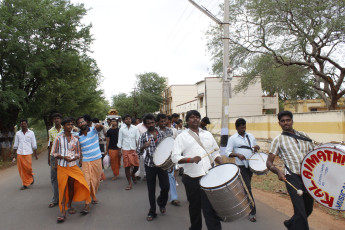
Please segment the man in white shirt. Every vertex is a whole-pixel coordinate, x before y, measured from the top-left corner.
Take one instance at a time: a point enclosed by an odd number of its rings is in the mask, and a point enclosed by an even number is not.
[[[28,124],[27,120],[21,120],[20,122],[21,130],[16,133],[14,145],[13,150],[13,162],[16,161],[15,155],[17,154],[17,163],[19,174],[21,178],[23,187],[22,185],[21,190],[28,189],[34,182],[33,172],[32,167],[32,152],[38,161],[37,152],[36,154],[37,146],[35,137],[34,132],[28,129]]]
[[[132,185],[131,176],[134,184],[135,183],[137,182],[135,175],[138,169],[139,165],[139,161],[138,156],[136,152],[138,142],[140,135],[137,127],[131,124],[131,116],[129,115],[125,115],[123,119],[125,121],[125,125],[124,125],[120,128],[118,141],[119,155],[121,155],[122,153],[123,159],[123,165],[124,163],[126,177],[128,181],[128,185],[125,190],[129,190],[132,189]],[[134,171],[130,172],[130,169],[133,165],[133,170]]]
[[[189,212],[191,225],[190,229],[202,229],[202,218],[201,211],[202,209],[205,220],[208,229],[221,229],[221,225],[220,220],[207,197],[206,193],[200,188],[199,180],[203,176],[211,169],[211,165],[215,160],[218,164],[222,164],[222,160],[218,150],[207,156],[204,155],[219,147],[210,132],[203,130],[199,128],[200,122],[200,113],[195,110],[187,111],[186,119],[189,129],[186,130],[179,134],[175,140],[171,160],[176,164],[184,164],[184,175],[181,177],[185,187],[187,198],[189,202]],[[196,141],[199,138],[204,147],[204,148]]]
[[[235,164],[239,167],[242,177],[245,182],[251,196],[254,202],[254,198],[251,191],[251,180],[253,173],[248,166],[248,160],[254,152],[259,150],[260,148],[256,143],[255,137],[251,134],[246,132],[246,121],[242,118],[236,119],[235,125],[237,133],[231,136],[228,140],[227,146],[225,152],[228,157],[236,157]],[[251,222],[256,222],[256,208],[255,205],[248,217]]]

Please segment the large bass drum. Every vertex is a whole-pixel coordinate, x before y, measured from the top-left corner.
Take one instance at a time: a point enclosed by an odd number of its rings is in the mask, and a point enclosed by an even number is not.
[[[153,162],[155,165],[155,166],[160,168],[164,170],[167,170],[173,167],[175,165],[174,164],[171,160],[171,155],[174,143],[174,139],[171,137],[166,137],[160,142],[155,151],[153,154]]]
[[[301,174],[304,185],[309,194],[320,204],[328,208],[343,211],[345,210],[345,146],[341,144],[326,143],[317,147],[306,155],[302,162],[301,169]]]
[[[203,176],[200,181],[200,186],[205,192],[212,206],[222,221],[228,222],[233,221],[240,218],[248,215],[251,211],[254,206],[251,202],[250,196],[246,191],[245,185],[242,181],[239,168],[233,164],[223,164],[215,167],[210,170],[207,175]]]

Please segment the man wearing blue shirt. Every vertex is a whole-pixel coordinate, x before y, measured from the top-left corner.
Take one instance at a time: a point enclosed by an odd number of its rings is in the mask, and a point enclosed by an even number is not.
[[[102,155],[99,146],[98,131],[100,131],[104,128],[101,124],[97,124],[93,127],[89,127],[83,117],[79,117],[75,120],[80,130],[79,137],[79,141],[81,149],[82,156],[80,160],[82,163],[82,170],[84,174],[86,180],[89,186],[93,205],[98,203],[96,196],[100,182],[102,171],[102,163],[101,159]],[[83,210],[85,215],[88,210],[87,210]]]
[[[248,166],[248,160],[254,152],[259,150],[260,148],[256,143],[255,137],[251,134],[246,132],[246,121],[242,118],[238,118],[235,123],[237,133],[231,136],[228,140],[226,151],[226,155],[229,157],[235,157],[236,159],[235,163],[239,168],[243,179],[246,185],[254,202],[254,199],[251,190],[251,180],[253,173]],[[255,204],[253,209],[249,215],[249,220],[255,223],[256,219],[256,209]]]

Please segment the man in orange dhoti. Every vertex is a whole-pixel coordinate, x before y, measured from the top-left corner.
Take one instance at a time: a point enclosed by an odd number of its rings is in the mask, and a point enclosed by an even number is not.
[[[60,223],[64,222],[66,217],[66,208],[69,214],[75,214],[76,212],[72,205],[72,201],[78,202],[85,201],[85,206],[81,213],[85,215],[89,213],[89,205],[91,201],[90,192],[89,187],[84,177],[83,173],[77,165],[76,162],[80,157],[80,146],[78,138],[74,136],[73,137],[71,133],[73,126],[73,120],[68,118],[61,122],[62,126],[63,124],[64,133],[57,137],[54,142],[52,150],[53,155],[57,162],[57,173],[59,192],[59,204],[61,215],[57,218],[57,222]]]
[[[119,132],[118,143],[117,145],[119,149],[120,156],[123,155],[123,163],[125,170],[126,177],[128,182],[128,187],[127,185],[126,190],[132,190],[132,184],[131,177],[135,185],[137,181],[135,174],[138,170],[139,166],[139,159],[136,150],[139,138],[140,137],[138,128],[131,124],[131,115],[125,115],[123,119],[125,120],[125,125],[120,128]],[[130,170],[133,165],[133,171]]]
[[[101,152],[99,147],[98,132],[102,130],[103,126],[98,123],[93,126],[95,127],[89,127],[85,121],[83,117],[78,117],[76,121],[79,128],[80,128],[79,139],[81,150],[82,157],[81,158],[82,166],[82,170],[84,174],[86,180],[89,186],[93,205],[98,203],[96,196],[100,182],[102,171],[103,173],[102,167]]]
[[[119,151],[117,146],[118,140],[119,129],[117,120],[114,118],[112,119],[111,120],[111,126],[109,130],[107,131],[106,140],[107,144],[106,148],[110,158],[110,164],[113,172],[114,178],[113,176],[112,180],[116,180],[119,175],[120,164],[120,160],[121,158],[119,155]]]
[[[19,173],[22,181],[22,187],[19,189],[23,190],[28,189],[34,182],[33,172],[32,167],[32,152],[37,160],[38,159],[36,151],[37,147],[36,141],[35,137],[34,132],[28,129],[28,124],[27,120],[21,120],[20,124],[21,130],[16,133],[14,145],[13,150],[13,162],[16,161],[15,157],[17,153],[17,164]]]

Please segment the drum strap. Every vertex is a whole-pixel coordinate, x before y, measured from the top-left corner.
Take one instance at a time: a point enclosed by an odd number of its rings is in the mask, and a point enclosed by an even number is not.
[[[207,154],[207,151],[201,141],[198,135],[193,132],[193,131],[189,129],[188,133],[192,136],[195,140],[205,151]],[[211,163],[211,164],[213,168],[214,163],[213,159],[208,154],[208,157]]]
[[[282,132],[282,136],[283,135],[295,138],[296,139],[302,140],[304,141],[311,142],[313,141],[309,138],[299,133],[299,135],[293,134],[295,133],[285,132],[286,131]]]
[[[242,148],[252,150],[253,152],[253,149],[251,147],[251,143],[249,138],[247,134],[246,133],[246,137],[248,141],[249,145],[250,146],[243,145],[237,148]]]
[[[284,164],[285,167],[290,174],[293,175],[293,174],[299,176],[298,174],[292,172],[289,168],[289,167],[286,166],[288,165]]]

